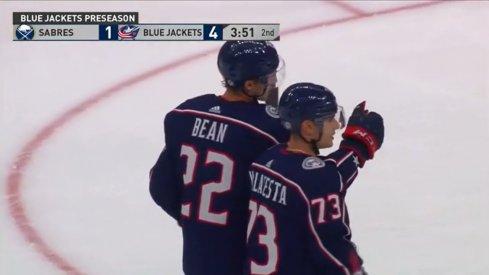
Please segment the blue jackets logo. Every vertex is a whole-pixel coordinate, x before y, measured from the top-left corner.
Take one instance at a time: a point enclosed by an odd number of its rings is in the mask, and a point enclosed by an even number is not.
[[[279,116],[278,109],[270,105],[267,105],[265,109],[266,113],[270,116],[274,118],[279,118]]]
[[[134,40],[138,34],[140,29],[138,26],[132,25],[126,25],[121,27],[120,27],[118,31],[118,36],[122,39],[132,39]]]
[[[305,159],[304,160],[302,164],[303,169],[309,170],[321,168],[325,166],[325,162],[319,158],[317,157],[309,157]]]

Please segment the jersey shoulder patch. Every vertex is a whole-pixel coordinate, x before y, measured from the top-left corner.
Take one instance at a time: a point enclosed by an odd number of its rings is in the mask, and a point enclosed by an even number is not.
[[[308,157],[304,159],[302,165],[303,169],[308,170],[316,169],[321,168],[325,166],[325,162],[321,159],[317,157]]]
[[[277,108],[270,105],[267,105],[265,108],[266,113],[270,116],[274,118],[279,118],[279,114]]]

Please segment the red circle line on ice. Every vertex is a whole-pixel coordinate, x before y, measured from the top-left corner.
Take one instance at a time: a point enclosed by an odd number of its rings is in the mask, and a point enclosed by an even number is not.
[[[217,51],[219,49],[215,48],[182,58],[140,74],[106,89],[101,91],[94,96],[81,102],[65,112],[44,127],[25,144],[15,158],[10,166],[10,170],[6,180],[6,196],[9,213],[13,219],[16,226],[26,241],[30,244],[47,260],[56,266],[59,270],[69,274],[84,274],[81,270],[62,256],[53,248],[46,243],[39,232],[33,227],[27,215],[21,196],[23,177],[33,157],[45,141],[49,140],[56,130],[60,129],[76,117],[80,115],[85,111],[98,104],[125,90],[129,86],[135,85],[160,74],[174,70],[186,65]],[[337,6],[354,15],[348,17],[327,21],[323,21],[283,31],[280,36],[292,35],[301,32],[339,24],[370,17],[374,15],[383,15],[406,10],[410,10],[422,8],[442,3],[442,1],[430,1],[404,6],[391,8],[379,11],[365,12],[341,2],[343,4]]]

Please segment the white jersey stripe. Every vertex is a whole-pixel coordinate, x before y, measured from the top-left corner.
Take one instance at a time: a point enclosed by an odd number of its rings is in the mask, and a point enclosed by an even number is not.
[[[347,182],[348,187],[349,186],[351,182],[358,173],[358,170],[354,170],[356,171],[348,178],[346,184]]]
[[[340,192],[343,192],[345,187],[341,173],[338,171],[338,173],[340,180]]]
[[[349,242],[351,242],[346,237],[351,235],[351,230],[350,228],[347,224],[345,218],[346,220],[346,204],[345,200],[343,200],[342,211],[342,222],[344,226],[345,226],[347,230],[347,234],[343,238]],[[344,185],[345,187],[345,184],[343,180],[343,178],[339,172],[338,172],[340,179],[342,188]]]
[[[351,152],[349,153],[337,162],[337,166],[339,166],[347,159],[353,154],[353,151],[349,151]]]

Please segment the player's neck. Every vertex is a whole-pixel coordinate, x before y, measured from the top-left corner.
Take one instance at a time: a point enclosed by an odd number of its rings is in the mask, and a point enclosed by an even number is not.
[[[232,91],[228,89],[227,89],[222,96],[222,97],[224,100],[234,102],[234,101],[251,102],[255,99],[253,98],[248,96],[241,92]]]
[[[287,151],[293,152],[302,153],[307,155],[316,156],[316,154],[313,149],[312,149],[310,144],[306,143],[302,138],[295,136],[291,136],[287,144]]]

